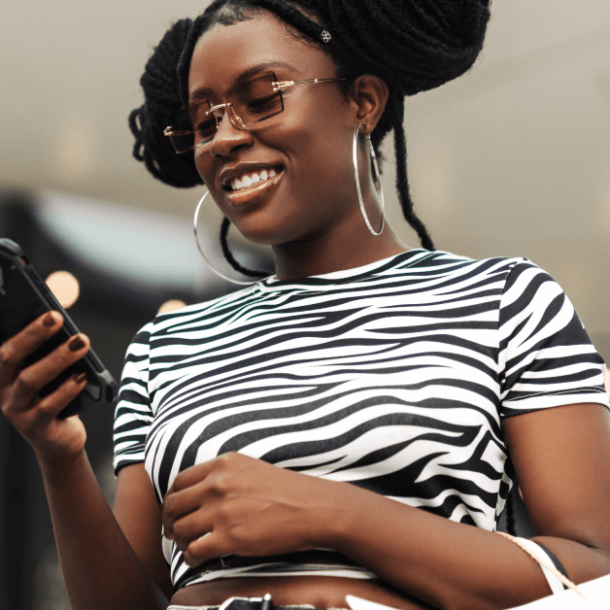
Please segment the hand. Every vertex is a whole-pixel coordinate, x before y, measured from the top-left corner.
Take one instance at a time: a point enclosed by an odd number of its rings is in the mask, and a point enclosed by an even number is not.
[[[56,417],[84,388],[87,380],[72,376],[53,392],[41,399],[38,395],[41,389],[68,367],[85,356],[89,348],[89,339],[82,334],[71,338],[42,359],[23,369],[24,360],[63,326],[63,317],[57,312],[48,312],[30,324],[23,330],[0,346],[0,409],[7,419],[34,448],[39,459],[51,459],[75,456],[83,451],[86,438],[85,428],[77,415],[61,420]],[[82,345],[75,345],[80,338]]]
[[[206,463],[194,466],[180,473],[167,493],[163,503],[163,525],[165,536],[174,540],[189,566],[194,567],[207,560],[229,554],[244,556],[269,556],[312,549],[328,543],[328,532],[323,531],[334,521],[343,496],[350,486],[286,470],[238,453],[228,453]]]

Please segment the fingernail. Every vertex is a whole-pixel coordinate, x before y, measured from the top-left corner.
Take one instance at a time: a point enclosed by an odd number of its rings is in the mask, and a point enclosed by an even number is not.
[[[85,346],[85,344],[81,337],[77,335],[71,339],[68,345],[69,350],[73,352],[79,351],[81,349]]]
[[[57,322],[55,318],[54,312],[49,312],[45,317],[43,321],[44,326],[48,328],[54,327]]]
[[[74,380],[79,384],[87,380],[87,373],[83,372],[82,372],[75,376]]]

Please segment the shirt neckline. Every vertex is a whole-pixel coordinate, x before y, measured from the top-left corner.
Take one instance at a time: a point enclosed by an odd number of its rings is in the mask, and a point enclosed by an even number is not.
[[[429,251],[422,248],[414,248],[407,251],[358,267],[312,276],[294,279],[280,280],[274,275],[261,281],[258,286],[273,290],[278,289],[300,288],[304,289],[346,284],[361,281],[383,271],[393,268],[404,263],[417,254],[423,252],[428,253]]]

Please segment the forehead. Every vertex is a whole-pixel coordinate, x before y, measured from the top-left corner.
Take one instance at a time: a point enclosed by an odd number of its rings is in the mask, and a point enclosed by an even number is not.
[[[218,24],[205,33],[197,43],[192,57],[189,78],[189,94],[191,98],[196,90],[204,88],[219,94],[229,88],[238,77],[248,70],[256,66],[276,62],[289,65],[291,69],[283,67],[273,70],[278,74],[278,78],[288,77],[292,71],[292,77],[306,77],[321,78],[334,76],[335,70],[332,60],[319,46],[297,38],[289,31],[287,25],[270,12],[262,10],[252,14],[251,19],[228,26]]]

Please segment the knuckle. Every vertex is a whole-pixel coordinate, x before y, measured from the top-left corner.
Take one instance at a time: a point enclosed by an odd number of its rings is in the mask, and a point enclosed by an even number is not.
[[[183,523],[179,522],[173,524],[173,526],[172,530],[173,534],[176,539],[183,539],[186,534],[186,529]]]
[[[17,378],[16,383],[17,388],[22,392],[29,393],[33,391],[36,385],[36,381],[35,376],[30,370],[26,369],[21,372]]]
[[[0,368],[8,368],[14,366],[17,362],[17,356],[14,347],[9,343],[5,343],[0,346]]]
[[[174,516],[175,508],[175,502],[174,498],[170,496],[170,497],[166,498],[163,504],[163,511],[166,517],[172,518]]]
[[[233,511],[229,503],[225,502],[221,502],[217,508],[216,517],[218,521],[226,525],[231,523],[233,519]]]
[[[221,496],[227,495],[230,489],[230,481],[228,477],[220,476],[215,476],[210,482],[210,491],[215,494]]]
[[[238,459],[239,454],[235,452],[229,452],[218,456],[215,460],[215,468],[219,470],[228,470],[232,468],[235,463]]]

